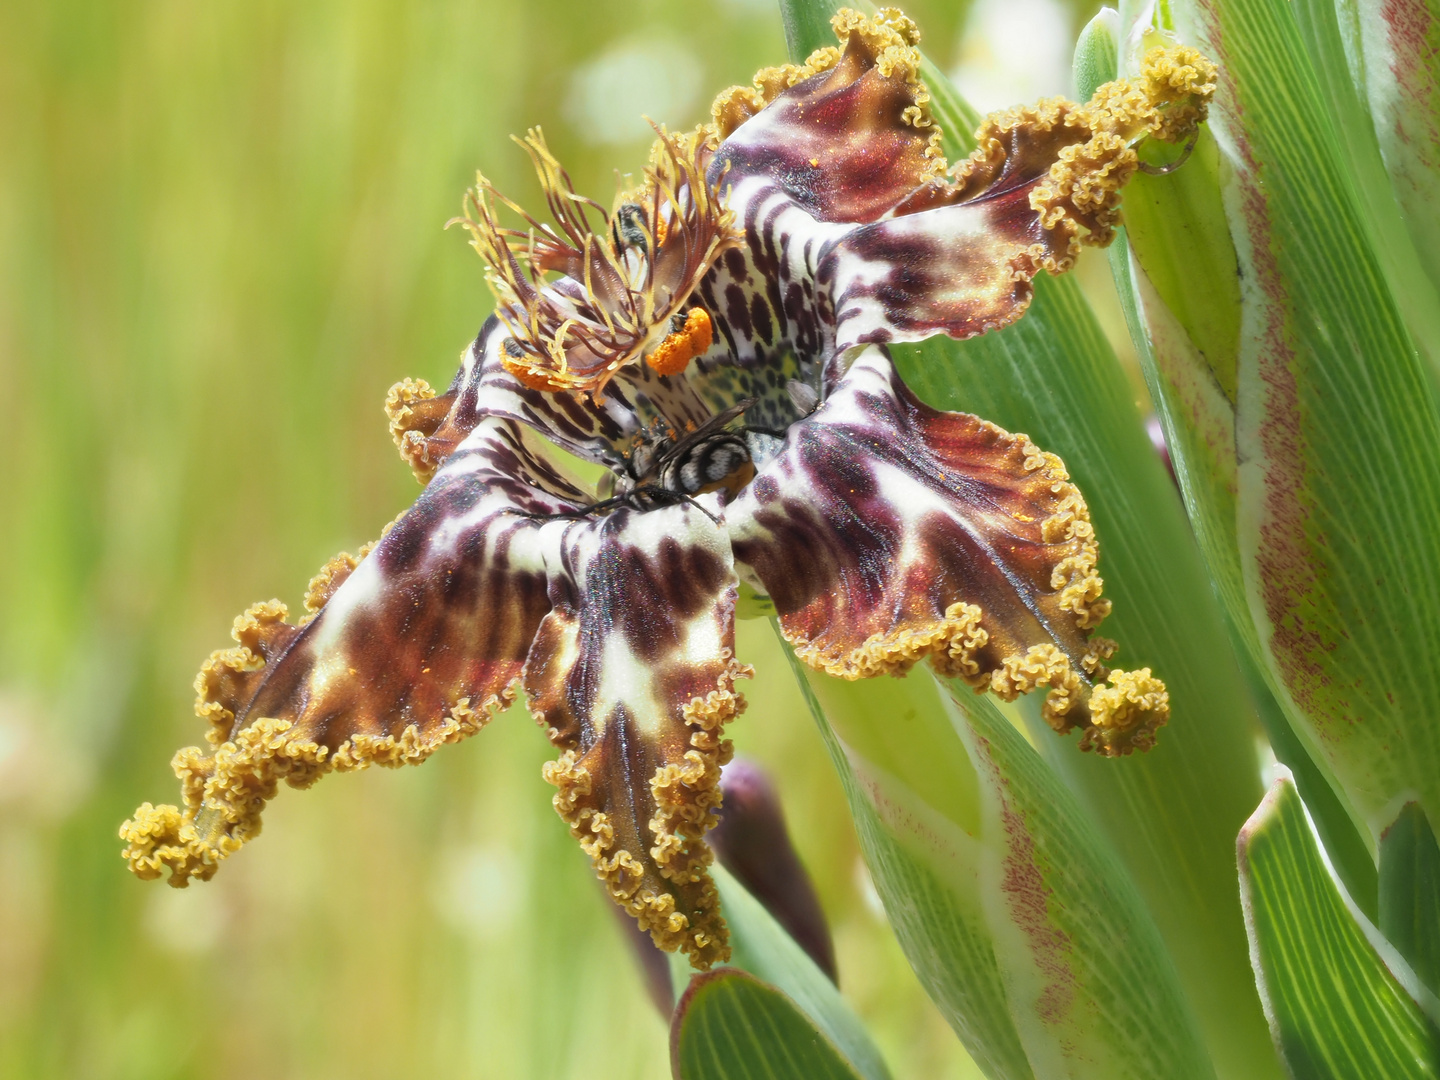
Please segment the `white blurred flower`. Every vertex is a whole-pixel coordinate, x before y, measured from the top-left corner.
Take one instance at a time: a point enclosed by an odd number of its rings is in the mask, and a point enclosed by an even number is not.
[[[93,763],[89,749],[64,738],[56,714],[35,695],[0,688],[0,816],[14,815],[23,819],[53,820],[64,817],[85,795],[93,779]]]
[[[513,851],[498,845],[474,845],[453,849],[441,858],[434,896],[434,903],[440,914],[453,929],[469,937],[480,939],[492,938],[512,928],[521,913],[527,892],[526,868]]]
[[[696,118],[691,115],[698,103],[704,68],[698,56],[677,40],[648,40],[616,43],[572,73],[564,111],[569,124],[584,141],[594,144],[619,144],[650,140],[655,135],[644,116],[675,130],[688,126]]]
[[[971,8],[962,37],[957,64],[950,75],[960,91],[978,111],[985,113],[1020,102],[1029,103],[1043,97],[1069,93],[1073,38],[1070,11],[1056,0],[978,0]]]

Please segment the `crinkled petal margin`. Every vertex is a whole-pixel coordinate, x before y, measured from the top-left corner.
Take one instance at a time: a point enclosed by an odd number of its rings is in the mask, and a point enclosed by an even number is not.
[[[664,950],[682,949],[702,969],[729,958],[728,937],[708,868],[713,856],[702,838],[717,821],[720,769],[733,753],[722,729],[745,706],[733,683],[751,672],[734,659],[734,608],[737,587],[727,536],[699,508],[684,504],[641,512],[623,508],[599,520],[576,523],[565,536],[551,574],[551,611],[540,628],[523,679],[530,708],[563,753],[544,773],[558,789],[553,804],[584,847],[611,895]]]
[[[328,562],[306,590],[307,617],[292,625],[279,601],[256,604],[235,621],[236,647],[212,654],[197,677],[197,713],[209,721],[210,752],[193,747],[180,751],[172,764],[182,784],[183,807],[143,805],[121,829],[130,866],[143,879],[169,874],[173,886],[212,877],[220,862],[260,831],[263,806],[276,794],[279,781],[305,788],[327,772],[418,763],[440,746],[472,734],[512,701],[536,632],[550,605],[541,531],[564,529],[523,515],[569,511],[588,498],[538,455],[531,434],[512,422],[490,418],[480,423],[441,467],[416,504],[372,547],[355,556],[342,554]]]
[[[1009,699],[1040,687],[1048,689],[1043,715],[1058,732],[1082,729],[1082,746],[1111,757],[1147,747],[1168,715],[1168,695],[1149,671],[1108,673],[1104,664],[1115,645],[1090,635],[1110,609],[1097,570],[1098,548],[1086,505],[1057,457],[974,416],[931,410],[908,392],[881,349],[863,350],[830,396],[807,421],[793,426],[783,448],[726,513],[736,558],[775,603],[783,632],[802,661],[839,678],[900,674],[925,658],[941,673]],[[1095,687],[1109,675],[1114,685]]]
[[[1189,47],[1157,48],[1146,56],[1140,79],[1108,82],[1084,105],[1057,98],[991,115],[976,133],[977,149],[948,172],[922,80],[915,24],[892,8],[870,17],[845,9],[832,20],[840,45],[819,49],[803,64],[762,70],[749,87],[734,87],[717,97],[712,112],[723,139],[711,167],[712,180],[724,172],[748,249],[711,273],[729,279],[706,289],[720,332],[729,342],[777,324],[805,359],[828,363],[856,344],[915,341],[940,333],[963,339],[1008,325],[1025,313],[1037,272],[1066,272],[1084,244],[1108,245],[1118,221],[1120,190],[1139,167],[1135,144],[1147,137],[1180,142],[1195,134],[1215,87],[1215,66]],[[744,290],[756,270],[766,287],[749,289],[769,310],[762,315],[728,298],[731,286]],[[809,274],[795,275],[793,252],[802,252]],[[818,296],[795,290],[811,277]]]
[[[509,419],[482,417],[434,473],[418,503],[369,551],[336,557],[310,582],[307,619],[292,625],[278,601],[255,605],[235,622],[236,647],[213,654],[197,677],[198,713],[210,721],[210,752],[188,747],[173,762],[182,786],[182,806],[143,805],[121,830],[132,871],[179,886],[212,877],[221,862],[260,832],[262,810],[282,781],[305,788],[327,772],[418,763],[440,746],[475,732],[523,686],[532,711],[562,753],[543,773],[558,789],[554,802],[614,898],[662,948],[684,950],[701,969],[729,957],[705,838],[720,803],[719,774],[732,751],[722,727],[745,706],[733,684],[751,673],[734,659],[735,580],[728,539],[702,508],[686,504],[643,511],[623,508],[593,519],[580,512],[592,500],[541,457],[534,433]],[[427,415],[428,387],[406,382],[386,402],[403,456],[422,465],[440,410]]]

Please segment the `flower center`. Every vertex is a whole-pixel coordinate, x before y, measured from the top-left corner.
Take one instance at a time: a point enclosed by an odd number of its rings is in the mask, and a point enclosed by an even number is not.
[[[708,314],[687,305],[694,288],[720,255],[740,243],[732,212],[725,207],[718,183],[707,182],[706,171],[715,150],[714,131],[704,128],[684,136],[660,132],[640,189],[626,195],[611,214],[578,194],[536,130],[522,144],[535,164],[554,223],[540,222],[497,193],[482,175],[469,199],[466,217],[457,220],[471,232],[474,247],[488,264],[487,279],[498,300],[497,314],[511,334],[502,364],[523,385],[546,392],[577,391],[597,396],[621,369],[644,358],[659,375],[676,375],[712,345],[713,333]],[[497,203],[517,213],[527,227],[519,230],[499,224]]]

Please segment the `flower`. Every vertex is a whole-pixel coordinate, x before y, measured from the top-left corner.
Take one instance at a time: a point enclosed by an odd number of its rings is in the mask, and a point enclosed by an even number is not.
[[[328,772],[420,762],[441,745],[471,735],[520,692],[561,753],[545,770],[558,809],[616,899],[663,948],[683,950],[702,969],[729,955],[703,835],[716,823],[720,771],[732,753],[722,729],[744,706],[735,685],[751,672],[734,657],[734,616],[741,584],[772,601],[784,635],[804,662],[843,679],[902,673],[920,661],[1007,699],[1044,686],[1046,720],[1106,756],[1148,748],[1169,710],[1163,685],[1148,672],[1106,671],[1114,644],[1091,635],[1107,612],[1086,504],[1057,457],[977,417],[929,409],[902,384],[883,346],[943,332],[962,339],[1007,324],[1024,312],[1035,273],[1068,269],[1081,243],[1109,241],[1122,185],[1138,166],[1132,143],[1149,133],[1180,141],[1192,134],[1213,86],[1213,66],[1189,49],[1155,50],[1140,81],[1108,83],[1087,106],[1057,100],[987,118],[975,153],[947,174],[918,70],[914,24],[889,9],[872,19],[845,10],[833,22],[840,42],[799,65],[770,69],[716,99],[714,123],[686,136],[661,132],[642,184],[606,210],[577,196],[537,132],[527,139],[556,223],[503,228],[496,206],[509,206],[481,176],[465,219],[499,301],[444,395],[407,379],[386,400],[394,440],[426,488],[373,547],[331,560],[310,584],[298,624],[277,601],[255,605],[235,621],[236,647],[213,654],[196,681],[211,748],[176,755],[184,807],[143,805],[121,830],[130,867],[142,878],[205,879],[260,828],[260,812],[282,781],[304,788]],[[607,484],[591,492],[555,466],[551,446],[607,467]]]

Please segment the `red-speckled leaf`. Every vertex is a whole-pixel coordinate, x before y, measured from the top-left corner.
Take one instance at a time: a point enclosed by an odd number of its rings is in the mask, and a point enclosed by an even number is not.
[[[802,684],[841,777],[870,870],[898,937],[921,978],[980,1066],[992,1077],[1207,1078],[1215,1075],[1170,958],[1132,880],[1067,789],[990,701],[957,680],[954,700],[926,674],[913,671],[899,688],[875,681],[844,682],[805,670]]]
[[[1363,88],[1373,119],[1381,153],[1414,244],[1432,282],[1440,288],[1440,214],[1435,213],[1440,196],[1440,5],[1434,0],[1342,0],[1337,6],[1343,19],[1359,29],[1365,84]]]
[[[1407,326],[1405,310],[1390,290],[1387,257],[1364,204],[1348,147],[1292,6],[1283,0],[1180,0],[1171,9],[1177,32],[1216,60],[1221,76],[1210,122],[1221,156],[1220,181],[1241,274],[1241,331],[1235,366],[1236,532],[1246,611],[1260,657],[1288,714],[1322,756],[1375,839],[1389,821],[1396,797],[1411,792],[1433,817],[1440,808],[1440,730],[1433,722],[1440,626],[1433,575],[1440,562],[1440,419],[1431,378]]]

